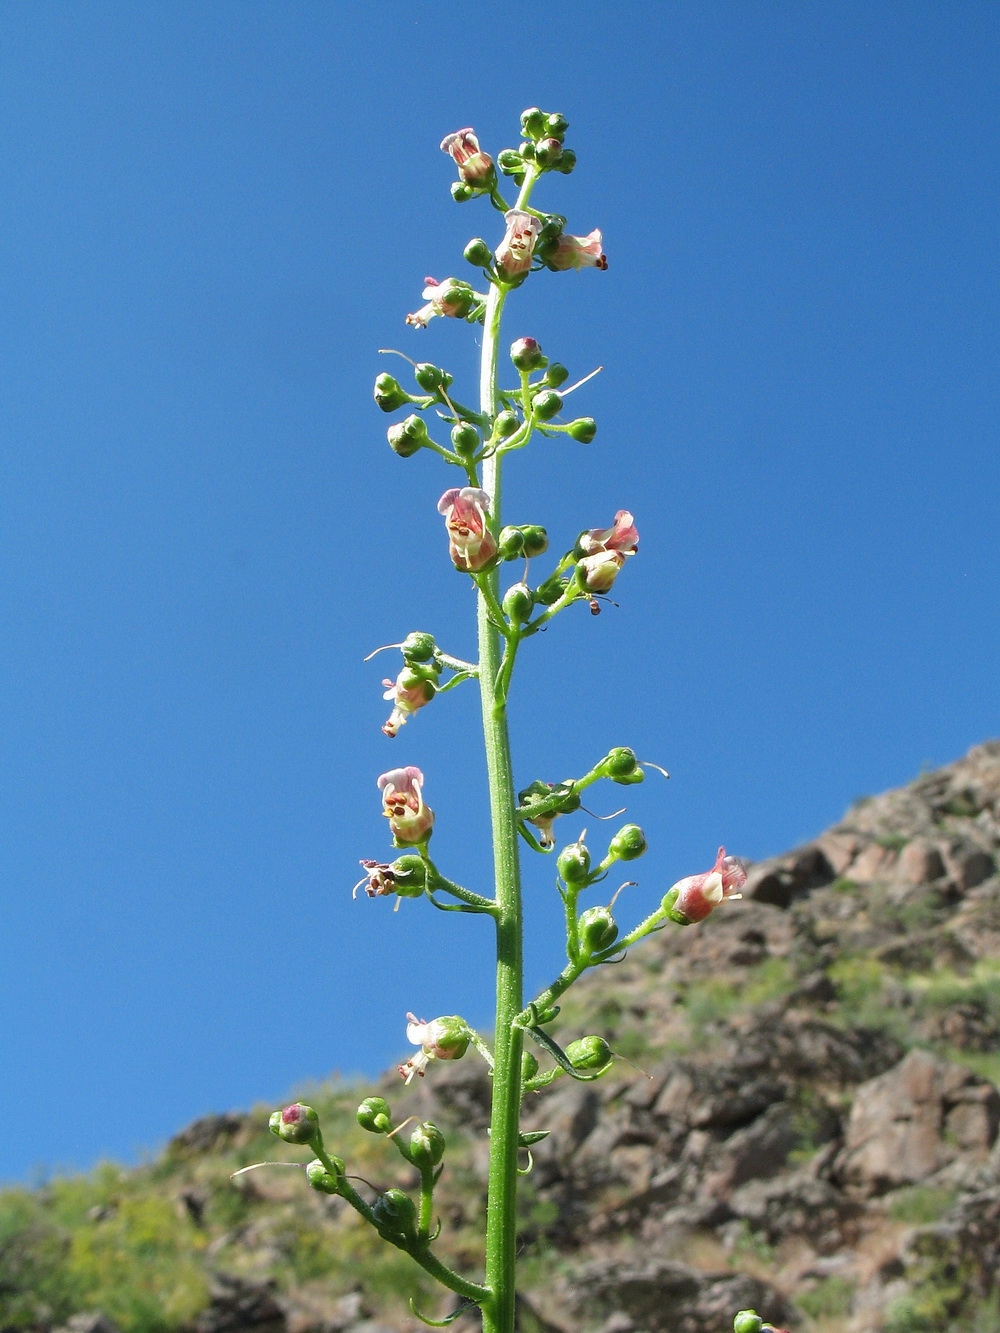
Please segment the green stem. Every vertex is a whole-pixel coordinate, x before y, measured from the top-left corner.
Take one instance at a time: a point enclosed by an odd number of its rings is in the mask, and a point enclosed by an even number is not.
[[[483,1304],[483,1333],[513,1333],[515,1307],[516,1202],[521,1074],[522,1032],[514,1023],[523,1006],[522,912],[516,808],[505,699],[500,692],[501,640],[493,619],[498,601],[498,576],[496,570],[479,578],[477,608],[481,699],[494,851],[496,922],[496,1022],[489,1164],[485,1274],[488,1295]],[[497,371],[501,315],[508,288],[493,284],[485,307],[479,407],[492,420],[498,409]],[[495,532],[501,527],[501,457],[497,454],[483,460],[483,486],[490,498],[490,517]],[[538,173],[529,169],[515,207],[526,205]]]

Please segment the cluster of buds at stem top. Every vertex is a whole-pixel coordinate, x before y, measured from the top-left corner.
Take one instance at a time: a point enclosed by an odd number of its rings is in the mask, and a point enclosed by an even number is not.
[[[397,847],[423,844],[431,834],[434,821],[433,811],[425,805],[422,794],[424,779],[421,770],[413,766],[392,770],[379,776],[377,786],[382,791],[383,813],[389,820],[390,829]]]
[[[358,889],[364,884],[366,895],[370,897],[396,895],[399,899],[421,897],[426,888],[426,866],[417,854],[406,854],[391,864],[362,859],[360,863],[366,872],[364,877],[355,885],[352,896],[356,897]]]
[[[504,149],[498,156],[498,164],[502,172],[512,177],[518,184],[522,182],[529,164],[544,170],[556,170],[569,175],[576,163],[576,155],[572,150],[565,148],[563,142],[568,125],[566,118],[559,113],[546,113],[532,106],[521,114],[521,128],[524,138],[517,149]]]
[[[439,283],[433,277],[426,277],[422,295],[426,304],[417,311],[406,316],[406,323],[419,328],[425,328],[431,319],[439,316],[465,319],[473,323],[482,318],[486,298],[474,291],[470,285],[460,280],[450,277]]]
[[[441,670],[433,637],[426,633],[415,632],[407,636],[401,647],[404,665],[395,681],[388,678],[382,681],[386,689],[383,699],[392,701],[393,709],[382,729],[388,737],[395,737],[410,715],[431,701],[435,693]]]
[[[580,808],[581,800],[571,780],[558,785],[536,780],[518,793],[518,803],[525,821],[539,830],[539,845],[548,850],[555,845],[552,833],[553,822],[559,815],[572,813]],[[535,816],[530,813],[532,806],[546,805],[546,811]]]
[[[638,535],[630,511],[617,511],[612,527],[603,530],[595,529],[583,532],[578,539],[574,554],[578,560],[576,568],[579,585],[589,593],[607,593],[612,586],[627,557],[637,553]]]
[[[492,158],[481,149],[476,135],[471,127],[466,127],[446,136],[441,142],[440,149],[450,155],[458,168],[459,180],[452,187],[453,198],[461,202],[478,194],[490,192],[496,183],[496,174]]]
[[[489,495],[481,489],[473,487],[448,489],[438,501],[438,511],[444,516],[449,540],[449,553],[456,568],[462,571],[475,572],[486,568],[497,557],[497,542],[488,526]]]
[[[431,1060],[451,1060],[461,1058],[466,1053],[472,1038],[471,1031],[463,1019],[456,1015],[439,1017],[427,1023],[408,1012],[407,1040],[420,1048],[417,1054],[399,1066],[399,1072],[407,1085],[416,1076],[422,1076]]]
[[[675,884],[663,898],[662,909],[668,917],[679,924],[688,925],[704,920],[725,899],[742,897],[740,890],[745,886],[747,878],[746,870],[738,858],[726,855],[725,847],[719,847],[714,867],[704,873],[686,877]]]

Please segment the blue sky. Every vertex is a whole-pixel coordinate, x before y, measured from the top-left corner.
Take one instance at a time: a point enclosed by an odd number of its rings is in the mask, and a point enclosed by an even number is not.
[[[484,203],[453,204],[442,135],[471,123],[490,152],[516,143],[519,111],[534,103],[568,116],[577,172],[544,180],[534,202],[604,234],[609,271],[537,275],[509,302],[504,341],[529,333],[577,376],[605,367],[574,401],[599,422],[595,443],[542,442],[507,466],[506,518],[545,524],[556,548],[632,508],[642,544],[615,587],[619,610],[565,616],[523,652],[511,711],[519,780],[581,773],[611,744],[629,744],[673,773],[627,793],[652,846],[620,915],[642,915],[676,877],[709,866],[717,845],[756,859],[815,835],[859,795],[905,782],[997,732],[996,200],[998,11],[994,3],[563,3],[531,8],[461,3],[36,3],[6,7],[0,61],[2,557],[3,1085],[13,1124],[0,1149],[0,1180],[143,1155],[196,1115],[272,1099],[332,1071],[372,1074],[404,1053],[404,1011],[489,1022],[490,938],[484,921],[350,898],[359,857],[390,857],[374,778],[399,763],[424,769],[440,868],[476,888],[488,866],[477,702],[471,687],[441,698],[389,742],[379,681],[397,665],[364,654],[418,627],[461,656],[474,652],[471,596],[449,563],[436,499],[455,479],[432,457],[395,458],[369,394],[386,346],[444,364],[474,397],[476,333],[452,320],[407,329],[426,275],[471,277],[460,250],[472,235],[499,239],[498,216]],[[529,983],[541,986],[560,966],[559,912],[549,864],[526,865]],[[615,808],[616,787],[589,802],[599,814]]]

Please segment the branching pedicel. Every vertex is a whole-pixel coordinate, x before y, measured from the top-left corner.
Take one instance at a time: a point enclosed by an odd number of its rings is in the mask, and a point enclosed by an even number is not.
[[[362,1128],[386,1136],[421,1178],[418,1198],[394,1188],[367,1200],[352,1187],[342,1161],[325,1150],[315,1110],[297,1103],[273,1114],[270,1127],[280,1138],[312,1148],[305,1178],[314,1189],[343,1198],[391,1244],[400,1248],[460,1299],[452,1316],[478,1305],[486,1333],[513,1333],[515,1304],[515,1207],[519,1152],[545,1136],[521,1132],[518,1118],[523,1100],[561,1077],[595,1080],[610,1068],[615,1056],[601,1036],[586,1035],[562,1048],[546,1030],[558,1013],[557,999],[588,969],[619,958],[634,944],[668,924],[700,921],[746,882],[742,865],[720,848],[712,869],[679,881],[648,917],[623,936],[609,906],[578,909],[579,894],[606,878],[614,864],[640,858],[647,846],[642,830],[630,823],[619,830],[596,865],[581,837],[555,855],[556,885],[565,906],[567,963],[557,978],[526,1006],[522,992],[522,932],[519,839],[537,854],[552,854],[556,818],[579,810],[584,789],[603,779],[626,786],[643,782],[644,769],[630,748],[614,748],[578,779],[560,782],[534,781],[515,794],[507,725],[507,705],[518,648],[560,613],[579,603],[595,614],[639,542],[631,513],[619,510],[610,527],[586,529],[535,586],[532,563],[549,549],[547,532],[536,524],[502,525],[501,470],[505,456],[526,446],[535,433],[590,442],[597,431],[592,417],[563,420],[568,370],[546,358],[535,339],[520,336],[509,349],[518,384],[506,390],[498,385],[499,330],[505,301],[533,272],[607,267],[598,229],[582,237],[566,233],[564,218],[531,207],[532,192],[543,174],[572,171],[576,156],[563,145],[567,120],[532,107],[521,116],[523,143],[498,155],[496,165],[518,188],[512,205],[502,196],[496,168],[470,128],[448,136],[441,145],[459,169],[452,193],[458,202],[481,196],[503,215],[506,230],[493,251],[483,238],[470,241],[463,254],[486,280],[485,293],[456,278],[425,279],[424,305],[406,319],[419,330],[441,316],[483,325],[479,409],[458,401],[450,373],[429,362],[413,363],[417,392],[409,392],[388,372],[377,377],[374,398],[384,412],[417,409],[387,430],[390,447],[403,458],[430,449],[462,475],[439,499],[452,562],[478,589],[478,662],[466,662],[441,651],[429,633],[410,632],[400,645],[403,666],[396,678],[384,682],[391,711],[383,729],[390,738],[432,699],[468,679],[479,681],[494,844],[495,885],[492,896],[472,891],[445,877],[428,853],[435,815],[424,799],[425,777],[415,765],[388,770],[377,779],[394,846],[406,852],[391,863],[363,860],[367,895],[426,898],[438,909],[490,916],[495,923],[497,967],[495,1035],[493,1049],[457,1015],[425,1021],[408,1014],[407,1037],[419,1050],[399,1069],[407,1083],[435,1061],[462,1058],[472,1046],[493,1070],[485,1273],[481,1282],[457,1274],[435,1255],[434,1187],[443,1168],[445,1138],[432,1122],[401,1133],[385,1100],[369,1096],[357,1111]],[[524,576],[501,593],[499,567],[523,561]],[[450,426],[449,445],[433,438],[424,415],[432,409],[431,428]],[[736,1317],[746,1329],[765,1327],[752,1311]],[[547,1058],[546,1067],[523,1045],[526,1038]]]

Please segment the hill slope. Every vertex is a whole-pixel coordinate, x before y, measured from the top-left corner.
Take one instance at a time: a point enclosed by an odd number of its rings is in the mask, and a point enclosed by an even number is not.
[[[1000,1330],[995,1280],[1000,1256],[1000,923],[1000,741],[905,787],[859,803],[816,842],[752,868],[745,902],[727,904],[697,928],[663,932],[621,964],[592,973],[573,991],[558,1023],[567,1039],[580,1034],[579,1014],[649,1077],[622,1063],[600,1083],[559,1083],[529,1109],[529,1126],[550,1129],[522,1190],[524,1333],[582,1328],[611,1333],[729,1333],[733,1311],[750,1303],[776,1323],[834,1333]],[[154,1164],[127,1172],[108,1165],[89,1175],[0,1195],[0,1327],[163,1333],[368,1333],[421,1327],[406,1311],[407,1297],[431,1314],[447,1310],[407,1257],[384,1245],[339,1201],[308,1191],[298,1170],[263,1169],[229,1180],[235,1169],[260,1160],[301,1160],[306,1154],[274,1140],[260,1112],[205,1118],[178,1135]],[[470,1056],[406,1090],[390,1075],[381,1087],[397,1114],[435,1119],[450,1140],[441,1192],[442,1252],[473,1268],[481,1219],[488,1088],[482,1065]],[[376,1188],[409,1184],[405,1163],[353,1123],[358,1090],[330,1084],[305,1095],[321,1111],[327,1143]]]

